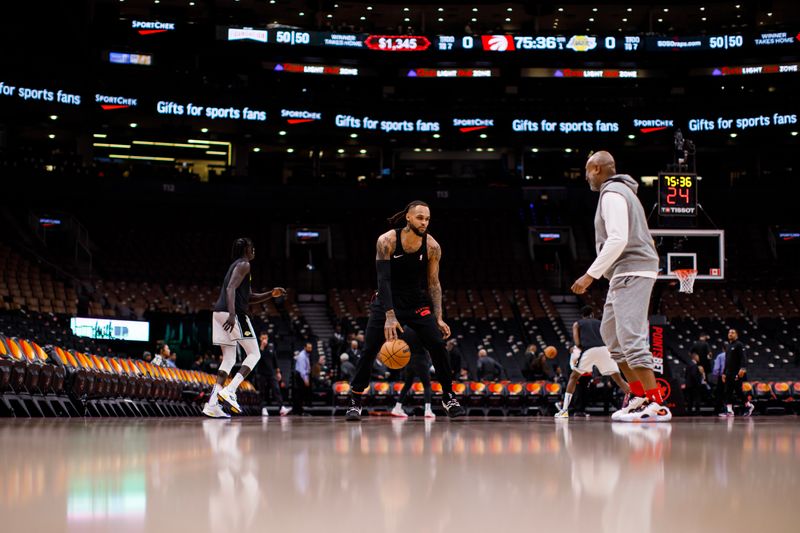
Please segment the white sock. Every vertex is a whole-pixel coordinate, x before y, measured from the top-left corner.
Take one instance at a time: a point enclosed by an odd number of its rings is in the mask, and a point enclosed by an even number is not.
[[[403,409],[402,408],[402,404],[400,402],[396,402],[395,407],[394,409],[399,410]]]
[[[729,404],[725,407],[727,407],[727,411],[730,413],[733,413],[732,404]]]
[[[431,411],[431,405],[430,403],[426,403],[425,406],[425,411]]]
[[[245,378],[238,372],[231,381],[231,382],[226,388],[229,392],[233,392],[235,393],[239,386]]]
[[[218,404],[218,396],[217,398],[218,393],[221,388],[220,384],[215,384],[212,390],[212,393],[209,399],[208,403],[210,406],[214,406]]]
[[[564,400],[562,410],[567,411],[573,395],[574,394],[566,392],[564,396]]]

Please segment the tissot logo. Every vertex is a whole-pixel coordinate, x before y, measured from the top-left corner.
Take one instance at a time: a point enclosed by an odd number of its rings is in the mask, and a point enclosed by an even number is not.
[[[287,119],[287,123],[291,125],[295,124],[306,123],[321,120],[321,113],[299,110],[281,109],[281,117]]]
[[[132,20],[132,28],[136,30],[141,35],[149,35],[158,33],[162,33],[175,30],[175,23],[168,23],[157,21],[146,21]]]
[[[95,102],[99,104],[101,108],[106,111],[111,110],[122,109],[132,107],[136,107],[138,103],[137,99],[120,96],[115,96],[99,94],[95,94]]]

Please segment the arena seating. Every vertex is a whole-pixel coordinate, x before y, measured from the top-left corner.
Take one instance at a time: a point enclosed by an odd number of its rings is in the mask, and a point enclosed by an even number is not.
[[[58,346],[47,345],[43,348],[35,342],[25,339],[0,337],[0,407],[3,416],[32,417],[55,416],[195,416],[200,414],[200,403],[210,392],[216,379],[212,374],[157,366],[140,360],[101,356],[63,349]],[[254,414],[259,411],[260,403],[257,390],[246,380],[240,387],[238,397],[246,414]]]

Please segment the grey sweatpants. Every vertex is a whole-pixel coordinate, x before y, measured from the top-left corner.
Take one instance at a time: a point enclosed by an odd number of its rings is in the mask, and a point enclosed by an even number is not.
[[[603,312],[601,327],[601,336],[616,363],[625,362],[632,368],[642,368],[653,369],[654,361],[649,344],[649,331],[648,312],[651,295],[656,279],[636,276],[615,277],[611,280]]]

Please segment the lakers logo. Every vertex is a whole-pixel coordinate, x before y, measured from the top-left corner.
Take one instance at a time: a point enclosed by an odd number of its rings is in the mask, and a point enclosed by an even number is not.
[[[253,334],[249,331],[246,331],[245,334],[246,337],[248,337],[252,335]]]

